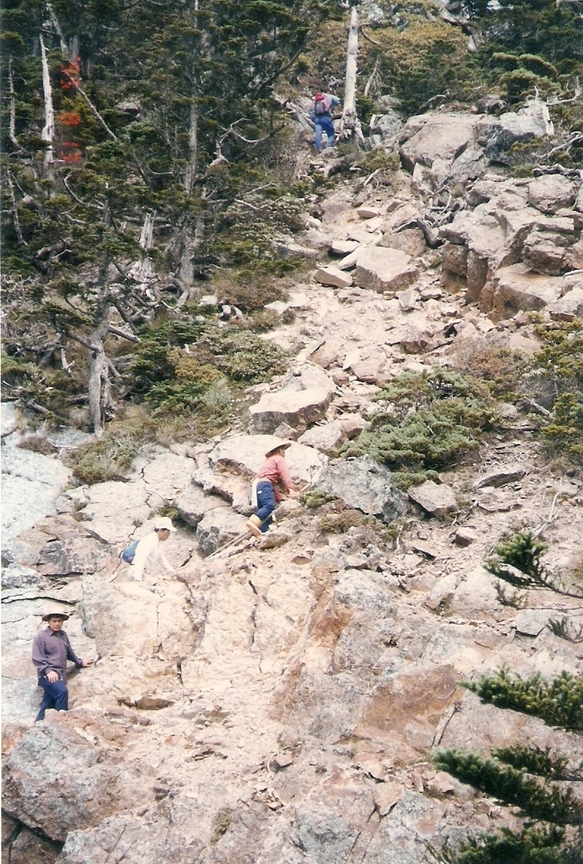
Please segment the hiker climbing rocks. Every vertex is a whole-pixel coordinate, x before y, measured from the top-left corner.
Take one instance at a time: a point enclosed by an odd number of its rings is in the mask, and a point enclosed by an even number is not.
[[[177,531],[169,517],[158,517],[154,526],[154,530],[139,541],[136,547],[132,565],[135,580],[142,581],[144,568],[153,573],[160,567],[169,573],[174,569],[166,558],[160,545],[168,539],[171,533]]]
[[[335,130],[331,115],[332,108],[340,104],[340,100],[336,96],[322,92],[317,92],[314,97],[312,109],[310,111],[310,117],[314,123],[314,146],[318,153],[322,148],[322,132],[325,132],[327,137],[326,147],[329,148],[333,146],[335,142]]]
[[[252,534],[259,537],[269,529],[277,502],[281,501],[285,495],[296,497],[297,491],[285,460],[285,451],[291,446],[291,442],[284,442],[270,449],[265,455],[265,461],[258,470],[252,489],[252,500],[257,509],[256,513],[247,520],[246,525]]]
[[[69,615],[61,612],[52,612],[42,616],[42,620],[48,624],[47,628],[39,631],[34,639],[32,649],[32,661],[37,670],[38,684],[45,691],[35,722],[43,720],[47,709],[53,708],[59,711],[68,711],[67,660],[72,661],[77,668],[85,668],[96,662],[92,659],[85,661],[77,657],[72,648],[66,632],[62,630],[63,622],[69,619]]]

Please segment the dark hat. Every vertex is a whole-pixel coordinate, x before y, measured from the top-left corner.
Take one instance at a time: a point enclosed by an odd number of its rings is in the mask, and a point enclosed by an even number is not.
[[[291,442],[287,441],[282,441],[282,442],[274,446],[268,451],[265,454],[265,458],[267,458],[275,452],[281,449],[287,450],[291,446]]]
[[[42,616],[42,620],[48,622],[50,618],[58,617],[64,620],[68,620],[70,616],[68,614],[58,611],[54,611]]]

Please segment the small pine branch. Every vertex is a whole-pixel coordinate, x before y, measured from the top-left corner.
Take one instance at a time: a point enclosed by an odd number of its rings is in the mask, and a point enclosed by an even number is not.
[[[582,589],[570,590],[552,577],[540,559],[542,554],[547,548],[546,544],[535,539],[531,532],[518,532],[512,537],[497,544],[493,551],[493,555],[485,564],[485,569],[493,575],[518,589],[541,588],[549,590],[562,595],[579,598],[583,597]]]
[[[483,676],[476,682],[462,682],[462,686],[477,694],[481,700],[501,708],[511,709],[539,717],[549,726],[556,726],[575,731],[583,731],[583,676],[574,677],[565,672],[555,679],[549,682],[544,681],[538,673],[528,679],[522,679],[518,676],[511,676],[506,669],[502,668],[493,677]]]
[[[531,747],[517,745],[510,747],[492,749],[492,756],[500,761],[510,765],[518,770],[522,770],[541,777],[557,781],[575,779],[573,772],[567,771],[568,759],[562,756],[554,757],[550,755],[550,748],[547,747],[544,751],[537,747]]]
[[[443,749],[439,748],[431,757],[438,768],[451,774],[462,782],[469,784],[507,805],[519,807],[524,815],[532,819],[550,822],[556,825],[583,824],[583,804],[576,798],[571,789],[563,791],[557,787],[544,786],[536,780],[526,776],[524,772],[493,759],[485,758],[478,754],[460,749]]]

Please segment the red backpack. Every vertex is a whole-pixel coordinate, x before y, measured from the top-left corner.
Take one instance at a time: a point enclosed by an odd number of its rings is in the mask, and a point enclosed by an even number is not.
[[[330,103],[328,98],[325,93],[320,92],[314,95],[314,115],[319,116],[330,113]]]

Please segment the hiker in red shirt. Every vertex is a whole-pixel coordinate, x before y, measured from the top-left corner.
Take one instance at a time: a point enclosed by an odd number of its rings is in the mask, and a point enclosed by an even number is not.
[[[291,442],[284,442],[265,453],[265,461],[258,470],[253,486],[253,502],[257,508],[256,514],[251,516],[246,522],[246,526],[253,535],[259,537],[269,529],[277,502],[281,501],[285,495],[296,497],[297,491],[285,460],[285,450],[291,446]]]
[[[312,108],[310,111],[310,117],[314,123],[314,146],[318,153],[322,148],[322,132],[325,132],[327,137],[326,148],[332,147],[335,142],[335,130],[331,115],[332,108],[340,104],[340,100],[334,95],[321,92],[315,94]]]

